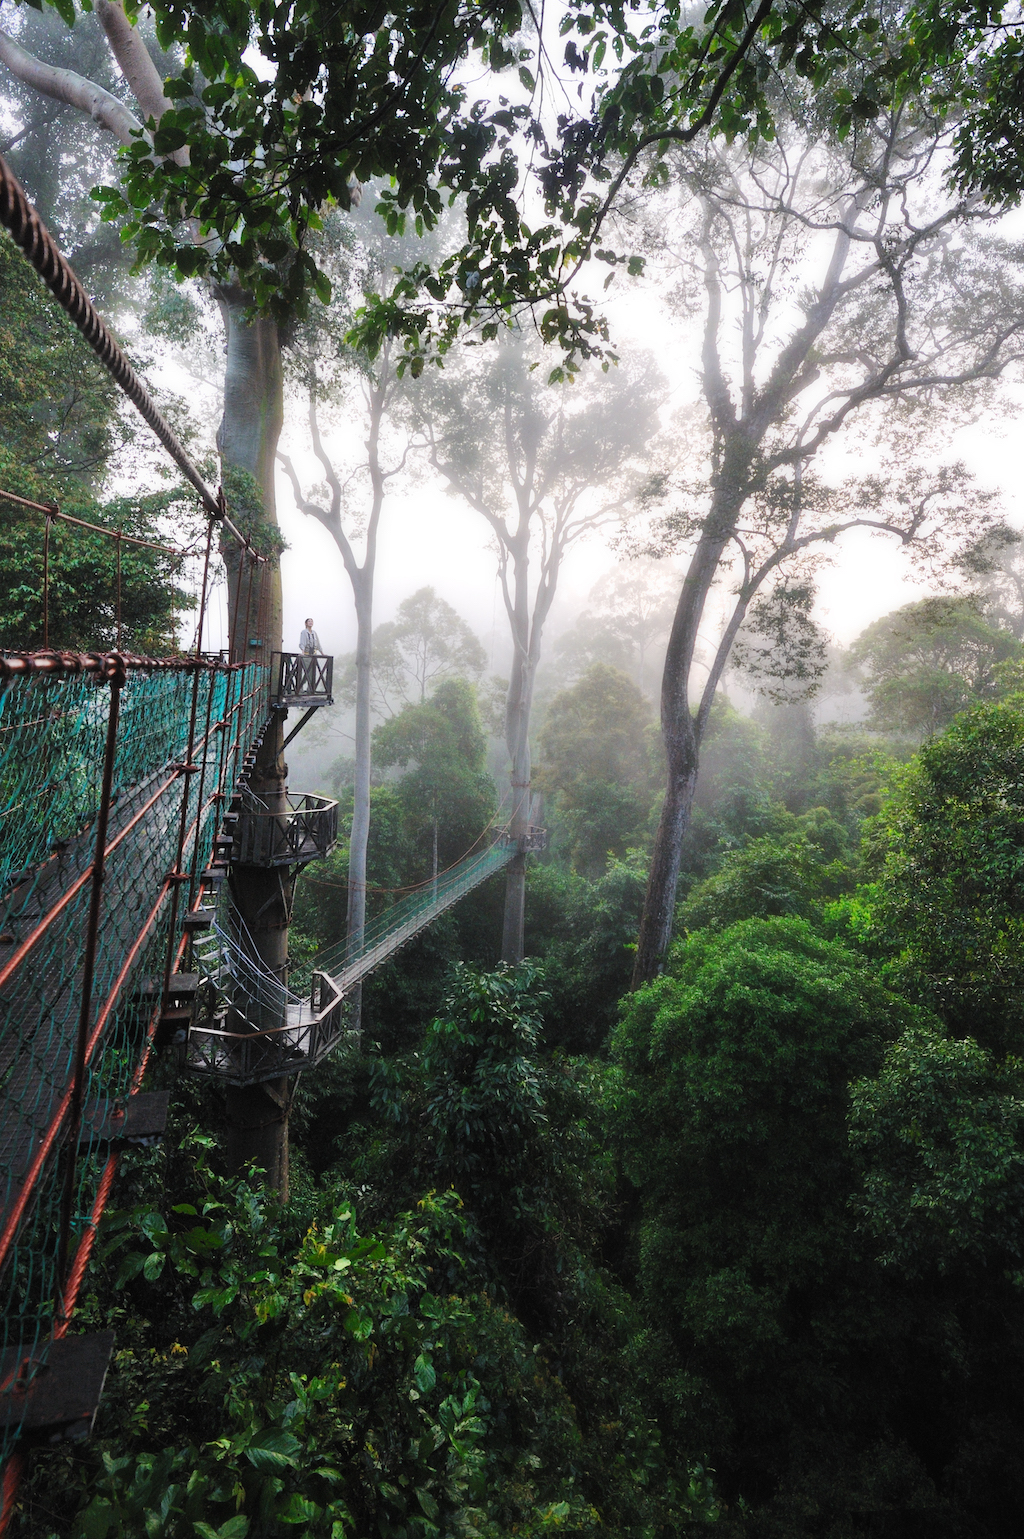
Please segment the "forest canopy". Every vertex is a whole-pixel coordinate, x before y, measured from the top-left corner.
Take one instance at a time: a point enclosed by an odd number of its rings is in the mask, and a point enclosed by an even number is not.
[[[36,7],[0,9],[0,149],[259,557],[201,514],[164,467],[96,358],[6,235],[0,238],[0,489],[24,500],[0,504],[0,851],[28,826],[45,857],[0,890],[0,1101],[12,1129],[52,1092],[62,1109],[3,1169],[18,1239],[5,1266],[8,1400],[66,1333],[115,1341],[90,1438],[8,1438],[1,1530],[30,1539],[365,1539],[652,1539],[713,1529],[725,1539],[1010,1538],[1024,1503],[1023,1115],[1024,557],[992,424],[1016,421],[1024,330],[1024,251],[1006,214],[1021,200],[1021,20],[965,1],[837,8],[769,0],[687,9],[574,0],[554,18],[507,0],[393,9],[101,0]],[[136,783],[115,784],[84,739],[116,741],[118,684],[82,682],[76,718],[40,676],[26,712],[8,658],[51,651],[156,655],[187,703]],[[87,812],[47,829],[45,775],[26,797],[22,721]],[[164,1132],[128,1144],[95,1110],[157,1091],[170,1107]],[[18,967],[50,929],[67,942],[28,984]],[[56,921],[66,908],[100,960],[95,980]],[[171,859],[143,857],[138,832],[179,837]]]

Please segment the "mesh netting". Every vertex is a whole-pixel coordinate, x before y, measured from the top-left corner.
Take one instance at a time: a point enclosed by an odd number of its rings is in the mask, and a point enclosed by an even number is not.
[[[88,678],[29,675],[9,682],[0,699],[0,777],[5,815],[0,823],[0,1258],[3,1313],[1,1349],[42,1363],[58,1306],[62,1192],[67,1172],[70,1093],[80,1012],[96,830],[111,689]],[[167,877],[179,868],[188,877],[177,899],[181,911],[197,893],[224,802],[239,774],[240,762],[268,716],[267,669],[257,665],[238,668],[182,665],[174,670],[129,672],[121,694],[91,1006],[81,1135],[75,1155],[71,1232],[63,1237],[63,1254],[81,1236],[92,1206],[114,1110],[123,1105],[136,1078],[161,1001],[175,886]],[[184,768],[194,719],[193,769]],[[18,1427],[7,1426],[4,1456]]]
[[[193,952],[194,962],[205,983],[216,996],[208,1013],[223,1012],[228,1027],[250,1027],[257,1030],[274,1030],[285,1020],[289,1010],[305,1003],[258,959],[256,947],[236,909],[225,900],[220,907],[217,920],[208,934],[195,942]]]
[[[507,865],[517,851],[500,833],[494,844],[480,852],[466,857],[436,879],[399,900],[366,923],[361,944],[345,940],[320,952],[312,959],[311,966],[330,975],[342,990],[348,990],[427,927],[433,920],[493,874]]]

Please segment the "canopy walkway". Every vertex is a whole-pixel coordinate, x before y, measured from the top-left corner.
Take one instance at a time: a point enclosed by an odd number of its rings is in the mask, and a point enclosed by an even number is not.
[[[491,844],[477,853],[468,855],[435,880],[410,893],[367,924],[360,942],[353,945],[343,942],[316,955],[315,967],[331,976],[341,993],[348,993],[368,975],[429,926],[433,921],[494,874],[505,868],[517,852],[517,844],[500,830]]]
[[[202,1006],[188,1032],[186,1058],[188,1069],[240,1085],[259,1083],[313,1067],[338,1046],[356,1035],[347,1025],[347,1002],[356,986],[461,899],[509,863],[519,847],[500,831],[491,843],[390,906],[367,925],[360,942],[343,941],[313,957],[310,1000],[302,999],[253,963],[233,915],[211,925],[211,939],[195,944],[196,964],[205,982]]]
[[[273,568],[229,519],[223,493],[211,490],[173,433],[0,157],[0,219],[196,490],[207,517],[205,548],[180,550],[71,518],[57,508],[0,490],[0,499],[40,521],[42,649],[0,652],[0,1296],[0,1458],[4,1463],[0,1537],[10,1521],[25,1440],[84,1436],[91,1428],[112,1346],[112,1334],[67,1335],[123,1146],[161,1133],[168,1095],[140,1090],[156,1049],[172,1047],[186,1068],[239,1087],[297,1074],[352,1037],[347,1004],[360,982],[442,914],[541,837],[537,830],[514,844],[504,834],[378,914],[361,935],[313,958],[307,999],[265,968],[224,887],[241,873],[292,871],[328,854],[337,840],[337,804],[326,797],[282,793],[264,801],[250,783],[268,729],[278,753],[282,714],[295,707],[305,712],[285,742],[331,697],[332,660],[281,653],[253,662],[248,649],[269,636]],[[118,543],[115,651],[61,652],[49,647],[50,525],[61,520]],[[134,657],[121,651],[121,544],[203,562],[194,645],[189,653],[166,658]],[[201,650],[215,555],[214,534],[234,573],[233,653]]]
[[[325,797],[285,795],[270,806],[249,788],[257,751],[277,711],[323,704],[331,692],[329,659],[300,675],[286,656],[262,665],[204,653],[164,659],[44,651],[0,654],[0,1288],[4,1297],[0,1370],[0,1435],[7,1450],[25,1426],[34,1432],[32,1383],[62,1339],[113,1179],[119,1147],[160,1133],[167,1097],[140,1092],[154,1049],[172,1047],[184,1068],[240,1087],[296,1075],[354,1037],[348,1004],[360,981],[540,836],[513,843],[504,832],[374,916],[357,942],[342,942],[312,958],[305,997],[264,968],[224,885],[235,867],[296,868],[329,854],[337,839],[337,804]],[[61,1399],[49,1377],[43,1430],[82,1424],[81,1396]],[[107,1358],[101,1354],[68,1374],[94,1373],[93,1411]]]
[[[156,660],[105,654],[42,653],[0,656],[0,1290],[3,1307],[0,1348],[0,1435],[9,1443],[25,1421],[33,1427],[31,1384],[46,1364],[49,1345],[62,1337],[113,1175],[112,1150],[147,1124],[139,1088],[162,1028],[174,1017],[190,917],[218,877],[211,867],[214,836],[233,788],[244,787],[271,712],[266,667],[201,656]]]

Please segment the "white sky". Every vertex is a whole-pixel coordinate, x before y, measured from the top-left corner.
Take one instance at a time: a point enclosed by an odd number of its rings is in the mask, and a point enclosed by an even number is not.
[[[375,605],[376,624],[392,617],[399,603],[418,588],[429,585],[457,608],[483,641],[496,671],[504,672],[507,633],[490,534],[482,519],[426,480],[418,489],[389,497],[381,524]],[[281,475],[278,486],[278,515],[289,548],[282,560],[286,645],[296,645],[305,615],[312,614],[325,649],[336,654],[353,650],[356,632],[351,594],[340,556],[330,536],[315,521],[296,511],[290,485]],[[913,580],[911,568],[895,543],[856,530],[837,544],[835,562],[820,572],[818,618],[837,643],[847,645],[868,623],[926,591]],[[983,422],[961,430],[950,440],[949,458],[962,458],[983,484],[1001,491],[1009,521],[1024,528],[1024,508],[1020,495],[1024,433],[1019,416]],[[595,581],[619,559],[598,536],[568,552],[547,634],[549,639],[573,623]],[[681,354],[676,339],[666,336],[661,349],[644,324],[640,294],[614,311],[617,342],[631,337],[653,351],[678,400],[696,396],[695,359]],[[304,463],[309,483],[318,479],[317,466],[296,447],[296,460]],[[340,450],[343,430],[335,429],[328,439]],[[1024,405],[1024,388],[1010,391]]]
[[[402,600],[428,584],[461,613],[484,643],[493,672],[507,673],[507,627],[497,583],[492,537],[484,521],[426,477],[415,487],[390,493],[381,522],[374,611],[376,625],[392,617]],[[288,548],[282,559],[285,647],[295,647],[305,616],[312,614],[325,650],[336,655],[354,650],[355,624],[351,592],[340,555],[326,530],[296,509],[290,484],[281,472],[277,485],[278,517]],[[836,643],[847,646],[871,621],[924,593],[896,543],[854,531],[837,544],[833,563],[818,572],[818,618]],[[613,345],[625,352],[632,347],[651,351],[668,383],[671,409],[700,400],[699,340],[691,324],[667,316],[652,282],[630,280],[620,268],[614,287],[600,305],[610,320]],[[1020,498],[1022,433],[1020,414],[985,420],[951,435],[943,457],[963,459],[982,484],[1000,491],[1008,521],[1024,528],[1024,506]],[[585,607],[589,590],[619,558],[597,536],[569,551],[546,632],[545,650]],[[319,481],[323,472],[309,450],[303,406],[291,401],[281,444],[295,461],[304,489]],[[323,421],[325,443],[336,463],[350,462],[366,432],[361,419],[348,424]],[[193,381],[165,366],[165,382],[188,396],[194,410],[203,410]],[[1002,221],[1000,232],[1013,238],[1024,234],[1024,212]],[[587,286],[598,297],[607,268],[597,263]],[[1024,383],[1018,378],[1004,394],[1024,407]],[[212,424],[220,412],[213,391],[206,394]],[[216,645],[223,618],[212,623],[207,644]],[[628,250],[628,235],[612,242]]]

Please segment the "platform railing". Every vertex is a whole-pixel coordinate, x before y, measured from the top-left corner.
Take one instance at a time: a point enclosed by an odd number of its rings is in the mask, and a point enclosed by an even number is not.
[[[286,810],[271,811],[264,802],[251,795],[245,797],[233,818],[231,860],[241,865],[266,866],[299,865],[328,856],[336,845],[338,836],[338,805],[336,801],[318,795],[286,793]]]
[[[349,1035],[354,1043],[358,1035],[348,1024],[347,1004],[341,991],[328,975],[316,971],[313,975],[310,1001],[286,1004],[284,1024],[267,1029],[240,1031],[203,1023],[194,1024],[189,1032],[186,1062],[189,1070],[243,1086],[297,1073],[318,1064]]]
[[[312,707],[332,704],[333,656],[311,655],[284,652],[272,654],[272,692],[275,705],[279,707],[301,706]]]

